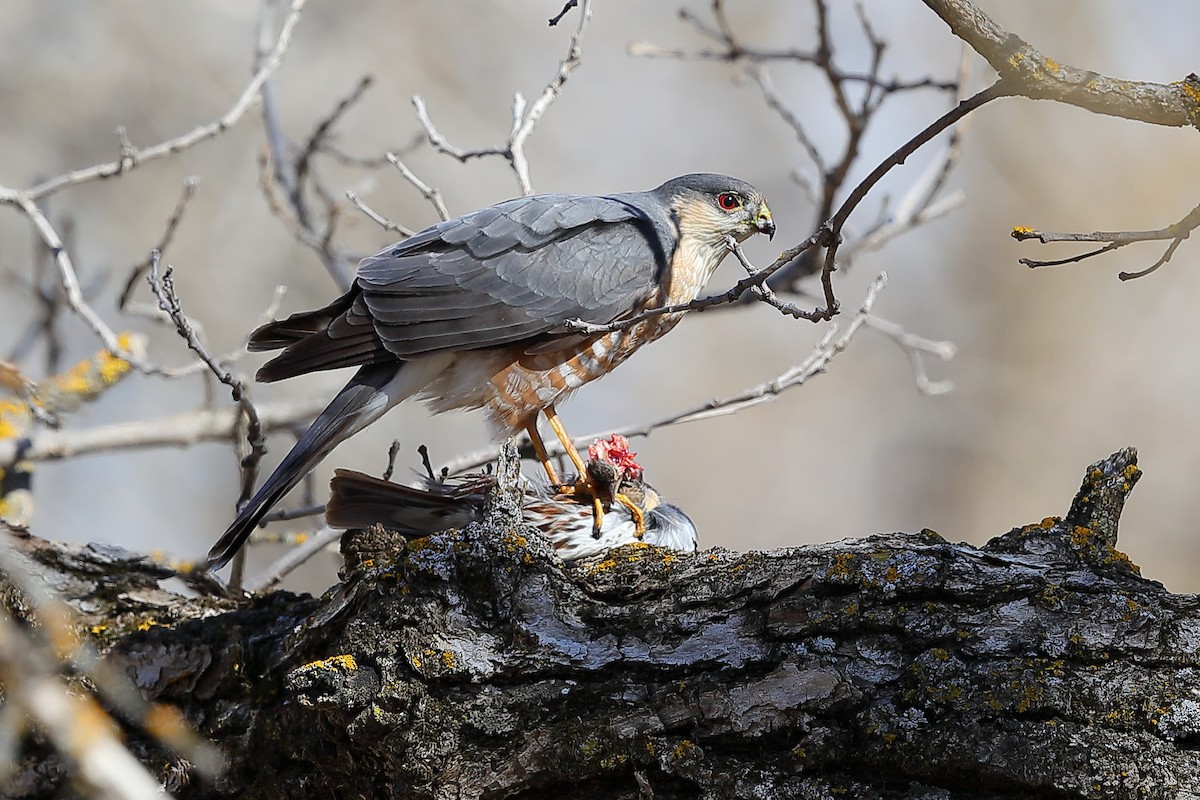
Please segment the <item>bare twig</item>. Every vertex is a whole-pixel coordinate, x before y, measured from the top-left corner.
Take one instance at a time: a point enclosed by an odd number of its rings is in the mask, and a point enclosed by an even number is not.
[[[294,509],[288,509],[282,508],[276,509],[263,516],[259,523],[259,527],[264,526],[269,523],[280,521],[287,521],[315,516],[324,512],[325,507],[322,503],[321,505],[309,505]]]
[[[362,77],[351,92],[337,103],[331,112],[319,121],[295,160],[295,185],[289,188],[293,194],[292,203],[299,213],[304,213],[305,207],[301,194],[307,178],[311,171],[313,159],[327,140],[336,124],[347,112],[355,104],[360,100],[365,92],[374,82],[370,74]],[[309,222],[306,216],[302,220],[306,226]]]
[[[909,140],[896,150],[855,187],[824,227],[825,235],[821,243],[826,249],[824,262],[821,274],[822,285],[827,306],[836,312],[836,301],[833,297],[831,275],[837,269],[836,258],[841,239],[841,232],[849,217],[874,186],[893,168],[900,165],[919,148],[977,108],[998,98],[1011,96],[1011,88],[1000,81],[960,102],[952,109]]]
[[[930,354],[944,361],[952,360],[957,352],[957,347],[953,342],[933,340],[911,333],[899,324],[872,314],[866,320],[867,327],[877,331],[895,342],[904,352],[909,361],[916,385],[919,391],[926,395],[934,396],[953,392],[954,385],[952,381],[934,381],[930,379],[922,358],[923,354]]]
[[[891,93],[920,89],[956,90],[956,84],[931,78],[911,80],[881,79],[876,69],[868,73],[843,71],[832,63],[832,52],[827,39],[816,50],[782,49],[765,49],[749,45],[737,38],[725,13],[723,0],[714,0],[712,7],[714,26],[708,24],[688,8],[681,9],[679,17],[694,27],[698,32],[719,44],[721,49],[702,49],[690,51],[680,48],[665,48],[644,42],[633,42],[628,45],[629,54],[637,57],[708,61],[745,62],[753,66],[775,61],[783,61],[815,65],[825,70],[834,82],[865,83],[869,90]],[[873,35],[863,19],[868,38],[873,39]],[[818,14],[826,13],[823,6],[818,4]]]
[[[595,324],[576,319],[567,321],[564,327],[577,332],[592,334],[626,329],[646,319],[661,315],[706,310],[710,308],[734,302],[747,292],[763,285],[770,276],[791,262],[802,252],[817,245],[826,235],[822,228],[800,244],[783,252],[772,264],[740,280],[726,292],[697,299],[686,303],[670,305],[644,311],[630,317],[607,324]],[[818,309],[812,313],[798,310],[797,317],[811,320],[826,319],[826,309]]]
[[[1200,206],[1196,206],[1189,214],[1179,221],[1162,229],[1137,231],[1077,233],[1057,233],[1041,231],[1025,227],[1014,228],[1011,235],[1019,241],[1037,240],[1042,243],[1063,242],[1093,242],[1108,243],[1104,246],[1072,257],[1059,260],[1045,261],[1025,258],[1019,259],[1019,263],[1032,268],[1075,263],[1138,242],[1170,240],[1168,247],[1162,256],[1148,268],[1135,272],[1120,272],[1118,277],[1122,280],[1131,280],[1150,274],[1169,261],[1177,249],[1200,224]]]
[[[199,178],[195,176],[189,176],[184,182],[182,191],[174,210],[168,220],[164,232],[157,245],[153,248],[152,253],[163,254],[172,241],[177,229],[188,206],[195,193],[199,183]],[[131,297],[138,280],[144,276],[151,267],[152,255],[134,267],[129,276],[117,304],[118,309],[124,309]]]
[[[357,193],[347,189],[346,196],[354,206],[383,228],[398,233],[404,237],[409,237],[415,234],[415,231],[380,215],[361,200]]]
[[[323,526],[320,530],[309,536],[258,575],[246,581],[244,589],[251,594],[261,592],[274,586],[322,550],[339,539],[344,530]]]
[[[245,503],[251,496],[259,462],[266,452],[265,436],[257,408],[250,399],[244,383],[214,358],[200,341],[192,324],[183,311],[173,285],[172,268],[168,267],[163,276],[159,276],[159,253],[155,250],[151,256],[151,263],[148,281],[161,309],[168,314],[174,323],[177,331],[192,351],[196,353],[220,382],[230,387],[233,396],[246,420],[246,439],[251,450],[240,462],[242,490],[238,505]]]
[[[522,195],[533,194],[527,158],[524,151],[525,143],[542,116],[559,95],[563,86],[581,62],[581,42],[583,33],[591,16],[591,0],[579,0],[579,23],[569,42],[567,54],[559,64],[558,72],[546,86],[537,100],[526,111],[526,100],[521,93],[514,94],[511,131],[505,146],[465,150],[453,146],[435,126],[421,97],[414,95],[412,100],[417,118],[425,130],[429,143],[437,150],[462,162],[488,156],[502,156],[508,161],[514,172]]]
[[[566,15],[571,9],[577,7],[579,0],[567,0],[559,13],[549,19],[548,23],[550,27],[556,26]]]
[[[269,81],[264,87],[262,109],[268,143],[259,159],[260,186],[270,209],[288,228],[294,238],[314,251],[338,286],[344,289],[352,283],[353,275],[349,257],[335,248],[333,239],[339,214],[337,206],[316,184],[311,184],[315,192],[325,200],[326,209],[324,225],[318,228],[308,207],[306,191],[311,170],[309,158],[317,151],[312,139],[298,157],[291,158],[291,149],[283,130],[272,85]],[[338,110],[318,125],[313,137],[323,136],[338,118]],[[359,88],[336,108],[344,111],[352,100],[359,96],[364,85],[360,81]]]
[[[450,215],[443,201],[440,191],[431,187],[420,179],[395,153],[388,152],[385,157],[400,173],[403,177],[421,193],[424,198],[432,204],[440,219],[444,221],[450,219]]]
[[[138,420],[91,427],[77,427],[70,430],[38,430],[30,436],[30,445],[21,457],[34,462],[60,460],[85,455],[125,450],[170,447],[186,447],[205,442],[232,442],[237,435],[238,423],[244,416],[240,406],[210,410],[206,409],[146,420]],[[289,401],[257,405],[260,423],[266,434],[290,430],[299,424],[306,424],[328,404],[329,396],[306,396]],[[0,463],[11,463],[17,452],[18,443],[11,439],[2,439],[0,443]]]

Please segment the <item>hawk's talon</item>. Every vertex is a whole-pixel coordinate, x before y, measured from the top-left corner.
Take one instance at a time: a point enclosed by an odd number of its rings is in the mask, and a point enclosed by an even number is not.
[[[593,513],[593,523],[592,532],[593,538],[598,539],[601,537],[601,531],[604,515],[603,504],[599,498],[593,495],[592,501]]]
[[[614,500],[628,509],[635,524],[635,530],[634,535],[639,541],[643,539],[646,532],[645,515],[642,509],[633,500],[623,493],[618,493],[614,495]]]

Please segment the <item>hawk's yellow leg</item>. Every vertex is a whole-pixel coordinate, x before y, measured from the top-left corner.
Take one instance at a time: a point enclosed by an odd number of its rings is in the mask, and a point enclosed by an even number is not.
[[[562,487],[563,494],[588,495],[592,498],[594,518],[593,533],[598,536],[602,524],[604,513],[602,501],[596,488],[588,473],[586,465],[565,429],[552,403],[543,410],[550,425],[577,471],[578,477],[573,487]],[[643,538],[645,531],[645,520],[643,511],[627,495],[617,492],[612,498],[628,509],[635,524],[635,536],[639,539]],[[538,452],[538,445],[534,444],[553,483],[557,483],[556,474],[544,455],[545,451],[544,444]]]

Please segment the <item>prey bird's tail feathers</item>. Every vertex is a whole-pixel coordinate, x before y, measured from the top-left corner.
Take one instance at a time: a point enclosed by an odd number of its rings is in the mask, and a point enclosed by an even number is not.
[[[351,470],[337,469],[330,484],[331,494],[325,512],[327,525],[337,528],[367,528],[376,523],[409,536],[423,536],[443,529],[460,528],[480,518],[487,485],[482,485],[474,498],[476,502],[463,502],[472,492],[448,485],[445,491],[438,491],[433,488],[414,488]]]
[[[420,390],[448,365],[450,357],[434,357],[403,363],[397,362],[361,368],[318,417],[237,516],[210,551],[207,558],[207,568],[217,569],[225,565],[243,545],[263,516],[337,445],[376,420],[393,406]]]

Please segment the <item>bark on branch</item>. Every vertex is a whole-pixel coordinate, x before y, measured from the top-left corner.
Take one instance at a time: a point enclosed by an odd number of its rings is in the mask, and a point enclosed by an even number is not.
[[[276,592],[244,602],[184,600],[153,586],[162,573],[126,560],[119,575],[97,566],[96,552],[16,538],[75,603],[109,625],[103,635],[111,659],[153,700],[173,703],[227,751],[231,768],[215,787],[196,783],[178,792],[181,797],[628,798],[740,797],[977,798],[1193,798],[1200,781],[1200,706],[1194,691],[1200,658],[1200,602],[1148,580],[1114,547],[1121,506],[1140,473],[1129,448],[1091,467],[1067,516],[1012,530],[981,548],[951,543],[934,532],[900,533],[777,551],[741,554],[717,549],[686,556],[635,545],[588,563],[564,567],[500,500],[488,523],[407,543],[382,529],[347,534],[345,582],[319,600]],[[135,739],[133,744],[154,773],[166,757]]]
[[[1158,125],[1200,127],[1200,77],[1193,73],[1179,81],[1168,84],[1125,80],[1074,67],[1047,56],[1017,35],[1006,31],[985,13],[968,0],[925,0],[926,5],[948,25],[953,33],[989,62],[1013,93],[1033,99],[1046,99],[1077,106],[1095,113],[1120,117]]]

